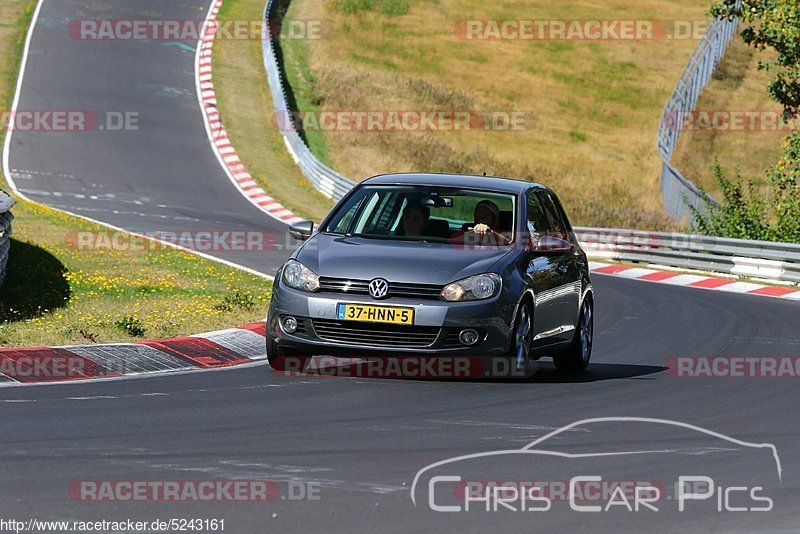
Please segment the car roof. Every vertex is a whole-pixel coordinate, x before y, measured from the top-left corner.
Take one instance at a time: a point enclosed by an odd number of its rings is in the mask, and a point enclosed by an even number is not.
[[[540,184],[526,181],[499,177],[470,175],[429,173],[398,173],[396,174],[385,174],[374,176],[363,181],[362,184],[379,185],[423,185],[453,187],[460,187],[472,189],[481,189],[499,192],[514,193],[521,193],[532,187],[548,189]]]

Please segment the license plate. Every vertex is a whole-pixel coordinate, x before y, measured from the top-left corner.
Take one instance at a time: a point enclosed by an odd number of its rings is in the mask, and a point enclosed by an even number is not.
[[[342,320],[348,320],[365,322],[413,325],[414,317],[414,308],[380,306],[353,304],[343,304],[339,303],[337,307],[337,319]]]

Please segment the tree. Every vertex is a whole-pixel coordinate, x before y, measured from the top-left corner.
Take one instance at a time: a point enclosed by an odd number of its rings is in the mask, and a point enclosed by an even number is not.
[[[784,106],[784,118],[788,120],[797,116],[800,109],[800,3],[796,0],[744,0],[740,3],[736,0],[723,0],[714,4],[711,9],[711,15],[721,19],[739,18],[746,26],[741,35],[746,44],[762,51],[770,49],[777,53],[773,60],[759,62],[759,69],[775,73],[768,87],[770,97]]]
[[[796,127],[784,141],[784,152],[779,162],[765,171],[772,194],[768,202],[758,194],[758,187],[753,179],[747,181],[747,193],[738,172],[735,180],[728,180],[718,163],[715,168],[715,174],[723,196],[719,207],[707,202],[705,213],[693,209],[694,228],[701,233],[751,239],[766,239],[775,241],[800,242],[800,144],[800,132]],[[783,119],[787,122],[798,119],[800,115],[800,0],[721,0],[712,5],[711,14],[720,19],[741,19],[746,26],[741,35],[745,43],[761,51],[772,50],[776,57],[768,61],[759,61],[759,69],[775,74],[768,87],[769,96],[784,107]]]

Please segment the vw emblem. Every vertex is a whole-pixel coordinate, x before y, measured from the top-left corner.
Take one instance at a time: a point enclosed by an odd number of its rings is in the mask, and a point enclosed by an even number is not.
[[[377,278],[372,280],[369,284],[369,292],[371,296],[375,299],[380,299],[385,298],[388,294],[389,285],[387,280],[381,278]]]

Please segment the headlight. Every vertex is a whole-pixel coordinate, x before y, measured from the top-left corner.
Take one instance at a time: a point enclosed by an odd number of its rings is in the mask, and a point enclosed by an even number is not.
[[[440,297],[447,301],[462,301],[481,300],[490,298],[494,296],[498,293],[501,286],[501,279],[499,275],[492,273],[487,273],[469,277],[447,285],[442,291]]]
[[[319,287],[319,279],[318,275],[296,260],[291,259],[284,265],[282,277],[284,282],[290,287],[301,290],[311,292],[316,291]]]

